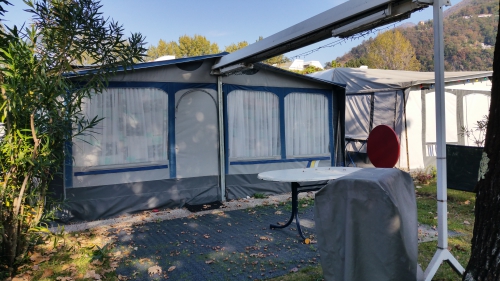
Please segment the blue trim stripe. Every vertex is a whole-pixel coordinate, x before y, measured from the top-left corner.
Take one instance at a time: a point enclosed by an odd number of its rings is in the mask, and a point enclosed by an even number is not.
[[[330,160],[330,156],[324,156],[326,157],[308,158],[304,158],[284,159],[262,160],[248,161],[236,161],[230,162],[230,165],[243,165],[262,164],[278,163],[293,162],[300,162],[309,161],[308,166],[310,165],[310,161],[321,160]]]
[[[83,172],[76,172],[75,171],[74,176],[98,175],[99,174],[110,174],[114,173],[131,172],[140,171],[153,170],[164,169],[168,168],[168,165],[158,165],[156,166],[138,167],[132,168],[112,169]]]

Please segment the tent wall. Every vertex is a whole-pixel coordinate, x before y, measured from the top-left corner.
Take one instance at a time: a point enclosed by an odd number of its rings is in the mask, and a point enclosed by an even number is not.
[[[273,73],[264,69],[245,75],[236,75],[223,78],[224,84],[223,89],[225,100],[226,140],[226,190],[228,199],[234,199],[252,195],[256,193],[272,194],[277,192],[290,192],[289,184],[262,181],[257,179],[257,173],[271,170],[326,166],[335,166],[343,163],[343,155],[336,142],[338,135],[343,133],[339,128],[339,118],[341,114],[344,95],[339,87],[333,90],[331,85],[317,85],[311,82],[305,82]],[[231,95],[265,95],[267,92],[269,100],[262,100],[249,98],[245,103],[274,102],[273,106],[266,109],[274,111],[270,118],[275,122],[274,136],[263,135],[263,139],[269,139],[269,143],[277,148],[273,151],[257,152],[253,155],[242,155],[234,149],[252,150],[251,147],[236,147],[234,142],[244,143],[243,138],[266,133],[257,129],[248,136],[235,136],[238,132],[234,132],[231,120],[245,118],[244,116],[238,116],[243,109],[231,108],[237,104],[231,100]],[[289,130],[293,130],[295,135],[304,141],[311,140],[307,134],[324,134],[326,141],[320,142],[325,148],[318,153],[294,154]],[[292,115],[307,112],[316,112],[316,115],[312,114],[300,115],[304,122],[291,121],[286,115],[291,109],[286,101],[294,95],[302,95],[307,102],[307,96],[315,98],[317,104],[308,104],[312,108],[307,108],[305,104],[301,104]],[[320,133],[306,130],[307,128],[324,126],[326,131]],[[318,106],[322,106],[326,110],[319,113]],[[249,127],[258,125],[248,123]],[[252,146],[252,141],[245,145]],[[237,127],[248,125],[242,123]],[[270,114],[266,112],[257,114]],[[319,120],[324,120],[322,124]]]
[[[435,164],[435,114],[433,89],[435,74],[431,72],[425,72],[390,70],[350,68],[336,68],[310,74],[309,76],[346,85],[346,112],[345,117],[347,165],[371,166],[366,154],[366,140],[371,129],[380,124],[390,125],[395,130],[401,141],[400,161],[397,165],[401,168],[412,169],[422,168]],[[478,133],[469,138],[461,134],[463,126],[473,130],[478,122],[488,113],[492,71],[469,71],[467,72],[445,72],[447,139],[448,143],[467,145],[475,145],[474,138],[479,138]]]
[[[259,193],[275,194],[290,191],[289,185],[262,181],[257,179],[257,173],[271,170],[312,166],[329,166],[343,163],[343,154],[336,141],[344,138],[341,118],[343,114],[344,88],[332,84],[299,77],[294,74],[286,74],[270,71],[268,67],[258,68],[236,75],[222,77],[224,103],[225,140],[219,139],[217,77],[209,74],[216,57],[180,63],[170,62],[148,68],[139,68],[132,72],[120,73],[110,79],[109,87],[85,105],[84,112],[91,117],[105,117],[93,134],[76,139],[70,147],[71,154],[64,168],[66,205],[73,218],[84,220],[92,220],[155,208],[170,208],[181,207],[185,204],[203,204],[219,200],[240,198]],[[277,126],[271,133],[279,138],[279,151],[271,157],[230,158],[230,150],[226,150],[226,168],[226,198],[221,198],[221,184],[219,143],[224,141],[226,149],[233,139],[228,136],[228,112],[232,109],[226,102],[235,90],[250,99],[258,92],[276,99]],[[297,97],[313,102],[324,110],[311,110],[310,114],[296,109],[306,119],[321,114],[325,121],[321,137],[322,144],[326,146],[320,154],[308,155],[288,155],[285,139],[290,122],[285,120],[285,101],[291,102],[288,97]],[[270,106],[256,102],[254,108],[268,108]],[[259,116],[246,116],[252,122]],[[315,149],[315,145],[309,145],[309,149]],[[308,139],[299,133],[298,137]]]
[[[366,156],[366,148],[365,141],[371,129],[378,125],[376,119],[385,120],[380,123],[393,127],[400,138],[401,144],[400,160],[396,167],[407,169],[417,169],[435,165],[436,145],[434,90],[430,89],[422,90],[420,85],[406,89],[405,94],[405,102],[400,103],[388,92],[380,92],[361,94],[347,94],[346,111],[346,149],[348,153],[348,165],[367,166],[371,165]],[[484,82],[475,82],[477,89],[473,91],[474,85],[470,82],[462,85],[458,84],[445,88],[445,94],[446,110],[445,114],[446,122],[446,141],[450,144],[470,145],[475,146],[474,138],[479,139],[479,132],[474,132],[475,136],[468,137],[463,134],[463,128],[474,129],[477,125],[477,121],[483,120],[489,109],[490,92],[486,90],[489,86]],[[391,103],[398,110],[396,115],[388,114]],[[403,91],[398,91],[398,97],[402,97]],[[397,120],[394,124],[393,116],[396,116]],[[381,106],[376,106],[378,100]]]
[[[353,164],[359,166],[372,166],[366,155],[366,141],[371,130],[379,125],[386,125],[392,128],[401,140],[403,129],[403,103],[404,93],[401,89],[391,91],[354,94],[346,94],[346,118],[345,116],[346,137],[347,163]]]

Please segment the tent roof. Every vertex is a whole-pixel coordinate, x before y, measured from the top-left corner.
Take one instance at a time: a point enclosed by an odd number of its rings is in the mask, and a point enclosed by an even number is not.
[[[421,84],[430,84],[435,82],[434,72],[423,72],[409,71],[391,70],[371,69],[349,68],[336,68],[314,73],[308,75],[318,79],[329,80],[338,83],[346,85],[346,94],[391,90],[396,89],[402,89]],[[445,82],[455,81],[479,78],[492,76],[492,71],[467,71],[465,72],[445,72]]]
[[[216,58],[220,58],[230,53],[227,52],[223,52],[223,53],[208,55],[191,57],[168,60],[156,61],[134,64],[133,70],[145,69],[165,66],[185,63],[201,61]],[[311,81],[333,85],[341,87],[345,87],[345,83],[338,83],[329,79],[318,79],[315,77],[299,74],[276,67],[272,66],[262,63],[255,63],[254,67],[258,69],[264,69],[281,74]],[[67,73],[66,76],[68,77],[72,77],[90,74],[95,71],[95,68],[85,68],[76,71],[76,73]],[[125,69],[121,67],[117,69],[117,72],[121,72],[125,70]],[[127,70],[131,70],[133,68],[128,68]]]
[[[302,79],[304,79],[315,82],[325,83],[345,88],[347,84],[326,79],[318,78],[313,76],[305,75],[300,74],[276,67],[262,63],[257,63],[253,66],[260,69],[265,69],[274,72],[279,73],[290,76],[296,77]]]

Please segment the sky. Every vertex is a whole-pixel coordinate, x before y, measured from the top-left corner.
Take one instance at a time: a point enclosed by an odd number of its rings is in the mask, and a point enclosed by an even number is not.
[[[232,0],[101,0],[103,16],[111,18],[123,25],[127,35],[133,32],[142,33],[146,38],[147,46],[156,45],[160,39],[167,41],[177,41],[180,36],[185,35],[192,36],[196,34],[203,35],[213,43],[217,43],[222,52],[226,46],[242,41],[253,43],[261,36],[265,38],[282,30],[345,2],[345,0],[256,0],[248,1]],[[351,49],[370,37],[353,40],[349,39],[332,47],[321,48],[319,51],[311,52],[319,47],[339,41],[339,38],[331,38],[286,54],[287,57],[302,59],[306,61],[318,60],[323,64],[345,54]],[[20,0],[9,0],[14,6],[5,7],[8,11],[3,18],[6,26],[20,25],[24,23],[29,23],[31,15],[23,10],[28,7]],[[412,14],[410,19],[406,20],[400,23],[411,22],[415,23],[432,19],[432,6]],[[452,0],[452,4],[457,4],[458,0]]]

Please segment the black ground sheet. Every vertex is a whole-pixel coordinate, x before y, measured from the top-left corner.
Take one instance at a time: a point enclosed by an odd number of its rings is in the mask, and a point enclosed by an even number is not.
[[[294,221],[288,228],[271,230],[269,223],[285,223],[290,215],[290,201],[285,204],[262,206],[249,209],[230,211],[221,210],[211,214],[199,216],[194,215],[184,218],[147,223],[123,229],[110,229],[109,233],[117,238],[113,252],[128,253],[116,270],[117,274],[123,275],[135,280],[163,280],[167,277],[171,280],[246,280],[265,279],[282,275],[310,265],[317,265],[319,261],[319,252],[314,242],[313,205],[305,206],[299,210],[299,218],[304,220],[302,227],[305,235],[312,238],[313,244],[303,244],[297,232]],[[158,267],[162,270],[161,274],[152,271]]]

